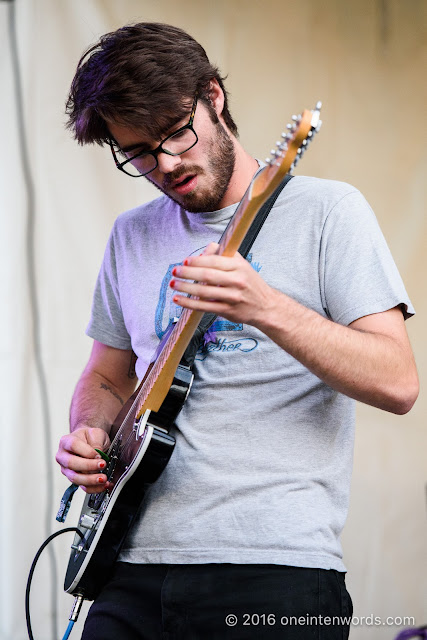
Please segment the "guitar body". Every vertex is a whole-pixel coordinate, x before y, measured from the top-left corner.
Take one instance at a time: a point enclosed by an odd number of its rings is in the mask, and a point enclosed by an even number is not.
[[[82,595],[84,599],[94,599],[108,578],[147,489],[159,477],[170,458],[176,441],[168,433],[187,397],[194,376],[189,369],[180,365],[183,355],[201,320],[203,312],[184,309],[179,318],[165,335],[141,384],[116,418],[110,433],[111,445],[105,456],[108,462],[105,472],[113,489],[86,496],[78,525],[80,533],[75,536],[65,578],[65,590],[74,595]],[[267,164],[254,178],[219,242],[218,255],[231,256],[238,250],[260,208],[277,188],[286,174],[294,167],[306,149],[313,135],[320,127],[320,102],[313,111],[304,110],[301,116],[293,116],[294,123],[288,126]]]
[[[170,459],[175,445],[175,439],[167,433],[179,413],[191,387],[193,376],[189,369],[178,367],[171,387],[159,411],[155,413],[148,410],[138,419],[134,416],[128,416],[109,454],[110,459],[106,471],[107,475],[114,486],[112,490],[86,496],[80,516],[79,525],[83,538],[77,534],[74,539],[65,578],[64,590],[74,595],[81,594],[90,601],[96,597],[110,574],[125,539],[147,490],[159,477]]]

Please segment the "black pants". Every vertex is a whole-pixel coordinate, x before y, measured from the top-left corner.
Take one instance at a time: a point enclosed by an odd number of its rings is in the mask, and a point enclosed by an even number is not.
[[[136,565],[118,562],[114,574],[90,609],[83,632],[82,640],[237,640],[249,638],[283,638],[291,640],[344,640],[348,638],[352,606],[351,599],[345,587],[344,575],[334,570],[313,569],[274,565],[244,565],[222,564],[190,565]]]

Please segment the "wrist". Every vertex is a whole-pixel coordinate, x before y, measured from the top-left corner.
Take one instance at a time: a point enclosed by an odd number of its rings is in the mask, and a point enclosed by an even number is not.
[[[289,312],[288,307],[292,299],[276,289],[269,287],[269,291],[267,296],[265,296],[264,303],[260,309],[252,324],[261,331],[268,335],[276,330],[280,328],[283,329],[284,319],[288,316]]]
[[[77,431],[86,431],[94,429],[101,429],[108,434],[112,425],[105,423],[99,423],[99,421],[95,421],[91,422],[90,420],[80,420],[75,422],[70,421],[70,432],[73,433]]]
[[[311,326],[318,321],[317,314],[312,310],[304,306],[289,296],[275,289],[272,289],[268,301],[260,315],[259,321],[254,325],[283,348],[292,354],[296,346],[301,340],[301,328]]]

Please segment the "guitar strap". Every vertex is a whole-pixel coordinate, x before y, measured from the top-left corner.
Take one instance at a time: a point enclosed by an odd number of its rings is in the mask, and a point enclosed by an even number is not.
[[[268,215],[280,193],[293,176],[288,173],[276,189],[260,209],[248,231],[238,251],[245,258],[246,258]],[[192,369],[196,355],[206,333],[215,321],[218,314],[210,313],[205,313],[202,318],[182,358],[179,366]],[[227,230],[227,227],[220,238],[222,239]]]

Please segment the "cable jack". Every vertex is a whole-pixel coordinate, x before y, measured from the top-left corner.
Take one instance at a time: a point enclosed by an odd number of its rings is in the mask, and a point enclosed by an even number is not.
[[[76,622],[80,613],[81,608],[84,601],[84,596],[81,594],[79,594],[75,597],[69,618],[70,621],[75,622]]]
[[[77,620],[85,597],[81,594],[77,594],[74,600],[69,618],[69,623],[65,633],[62,640],[67,640],[69,637],[74,625]]]

